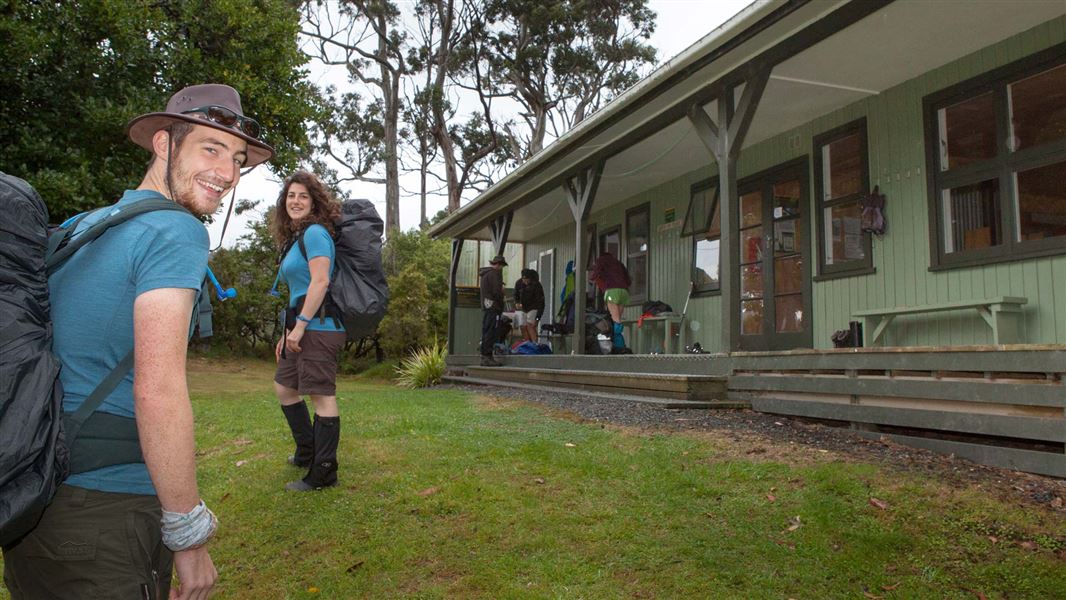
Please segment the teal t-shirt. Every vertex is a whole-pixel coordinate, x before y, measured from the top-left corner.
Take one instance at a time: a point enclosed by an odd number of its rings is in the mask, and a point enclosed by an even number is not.
[[[304,243],[308,256],[304,258],[298,244],[294,243],[283,259],[280,266],[281,280],[287,284],[289,291],[289,307],[295,307],[299,299],[306,295],[311,279],[308,261],[313,258],[324,256],[330,258],[329,273],[331,277],[335,264],[335,248],[334,243],[326,228],[319,224],[312,224],[304,232]],[[332,318],[321,319],[316,316],[306,329],[317,331],[344,331],[343,324],[335,324]]]
[[[143,214],[112,228],[77,252],[49,279],[52,321],[54,326],[53,351],[61,362],[60,379],[64,388],[64,411],[74,412],[92,391],[133,348],[133,303],[140,294],[159,288],[199,289],[206,273],[209,239],[205,226],[190,214],[181,211],[161,210]],[[79,487],[110,492],[152,495],[156,493],[144,463],[111,466],[70,476],[65,483]],[[98,410],[126,417],[134,417],[133,385],[136,365]],[[129,190],[115,206],[125,205],[149,198],[164,198],[156,192]],[[79,223],[75,235],[107,214],[106,208],[88,215]]]

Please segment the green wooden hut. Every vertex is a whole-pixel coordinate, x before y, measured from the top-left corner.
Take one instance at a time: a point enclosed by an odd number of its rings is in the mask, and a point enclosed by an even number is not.
[[[432,229],[433,236],[454,239],[449,340],[450,363],[470,378],[665,399],[671,402],[744,403],[757,410],[817,418],[849,425],[865,436],[882,436],[995,464],[1065,477],[1066,341],[1066,4],[1061,0],[990,0],[979,2],[884,0],[755,2],[607,105]],[[506,357],[507,367],[495,371],[475,367],[481,320],[476,271],[498,252],[508,256],[507,283],[526,265],[538,269],[549,299],[545,322],[558,310],[565,265],[574,260],[577,290],[588,289],[586,267],[604,249],[626,262],[634,282],[626,314],[632,356],[597,356],[586,353],[582,318],[573,337],[553,339],[553,356]],[[644,301],[669,303],[675,312],[636,326]],[[833,334],[862,323],[862,347],[834,347]],[[596,298],[576,294],[578,315]],[[685,354],[683,348],[697,341],[709,354]],[[874,207],[881,205],[885,226],[879,230]]]

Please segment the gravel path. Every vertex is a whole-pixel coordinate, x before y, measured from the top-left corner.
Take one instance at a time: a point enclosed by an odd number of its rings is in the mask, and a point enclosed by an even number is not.
[[[635,428],[646,431],[703,432],[726,437],[737,443],[737,453],[752,455],[772,453],[782,446],[799,445],[830,452],[857,461],[878,463],[889,468],[909,472],[922,472],[953,485],[975,487],[1006,500],[1042,506],[1065,514],[1066,481],[1004,469],[979,465],[965,460],[893,443],[887,440],[867,440],[846,429],[789,417],[732,409],[670,409],[642,403],[531,389],[473,385],[442,385],[442,389],[459,389],[480,395],[513,400],[539,405],[560,416],[580,421]]]

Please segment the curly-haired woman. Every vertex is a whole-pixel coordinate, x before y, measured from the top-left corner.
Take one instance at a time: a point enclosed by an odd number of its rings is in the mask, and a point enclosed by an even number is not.
[[[326,297],[335,257],[335,249],[332,237],[334,222],[339,215],[340,207],[324,184],[313,174],[299,170],[285,180],[271,223],[272,234],[283,254],[279,268],[279,278],[288,285],[289,300],[285,321],[285,335],[276,345],[277,368],[274,378],[276,393],[296,444],[296,450],[288,463],[309,470],[305,477],[287,484],[286,489],[300,492],[337,485],[337,452],[339,441],[340,422],[336,394],[337,356],[347,338],[342,323],[326,314]],[[315,418],[313,426],[303,396],[309,396],[314,406]]]

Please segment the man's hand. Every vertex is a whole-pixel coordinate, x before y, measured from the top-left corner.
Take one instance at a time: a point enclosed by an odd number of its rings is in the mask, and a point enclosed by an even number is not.
[[[177,587],[171,589],[169,599],[174,600],[207,600],[218,577],[217,572],[205,546],[198,547],[174,553],[174,563],[179,583]]]

